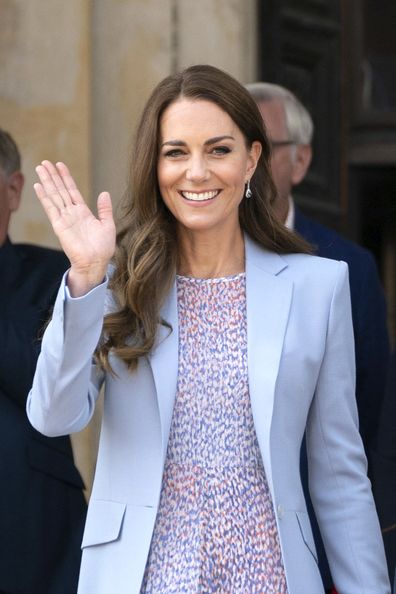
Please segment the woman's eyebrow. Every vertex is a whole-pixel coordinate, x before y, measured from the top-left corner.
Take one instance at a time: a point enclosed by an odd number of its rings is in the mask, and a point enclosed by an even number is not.
[[[183,142],[185,141],[174,139],[176,140],[170,140],[163,143],[162,143],[161,147],[166,146],[164,145],[177,146],[186,146],[186,142]]]
[[[219,136],[212,138],[211,138],[206,141],[205,141],[204,145],[209,145],[214,144],[221,141],[229,139],[230,140],[234,140],[236,139],[232,136],[228,135],[221,135],[223,136]]]
[[[205,141],[204,144],[205,146],[214,144],[218,142],[220,142],[227,139],[231,140],[235,140],[236,139],[232,136],[228,135],[221,135],[223,136],[219,136],[211,138]],[[171,146],[185,146],[188,144],[184,141],[176,139],[170,140],[163,143],[161,146],[162,147],[166,145]]]

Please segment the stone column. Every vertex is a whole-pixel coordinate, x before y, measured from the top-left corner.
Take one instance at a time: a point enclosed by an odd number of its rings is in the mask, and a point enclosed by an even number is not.
[[[11,236],[16,241],[21,240],[56,246],[56,241],[32,189],[33,182],[37,179],[34,168],[42,159],[67,160],[84,194],[90,197],[91,184],[90,145],[91,108],[90,104],[91,70],[90,47],[90,0],[50,0],[31,0],[1,0],[0,37],[0,125],[12,134],[21,150],[26,181],[21,209],[12,219]]]
[[[257,65],[256,0],[201,0],[197,2],[193,0],[175,0],[177,19],[176,37],[177,53],[177,69],[193,64],[206,63],[219,67],[234,76],[242,83],[250,82],[256,78]]]
[[[146,99],[154,86],[171,71],[171,0],[132,0],[126,1],[102,0],[93,4],[92,37],[92,113],[93,117],[92,138],[92,166],[94,191],[95,195],[104,189],[110,191],[116,204],[124,190],[126,181],[129,151],[136,123]]]

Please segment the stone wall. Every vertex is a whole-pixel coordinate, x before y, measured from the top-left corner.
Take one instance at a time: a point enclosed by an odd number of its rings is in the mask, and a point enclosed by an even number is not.
[[[40,206],[33,194],[34,166],[45,158],[67,160],[73,170],[82,190],[86,195],[90,192],[91,166],[90,136],[91,132],[91,103],[90,99],[91,77],[91,45],[89,35],[91,17],[89,0],[48,1],[42,0],[0,0],[0,126],[11,132],[19,146],[23,157],[23,170],[26,176],[26,182],[22,205],[12,222],[12,237],[16,240],[24,240],[50,245],[57,245]]]

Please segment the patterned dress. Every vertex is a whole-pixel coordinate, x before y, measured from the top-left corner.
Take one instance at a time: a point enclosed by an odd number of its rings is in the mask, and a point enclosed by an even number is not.
[[[177,276],[179,331],[179,363],[177,392],[170,431],[160,502],[141,594],[207,594],[211,593],[234,594],[288,594],[275,517],[254,427],[249,394],[247,370],[247,337],[245,273],[229,277],[213,279],[199,279]]]

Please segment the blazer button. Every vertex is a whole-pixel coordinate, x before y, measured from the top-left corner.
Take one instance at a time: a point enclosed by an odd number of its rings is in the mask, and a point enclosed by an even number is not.
[[[279,519],[282,519],[284,516],[284,509],[282,505],[280,503],[277,508],[277,514]]]

